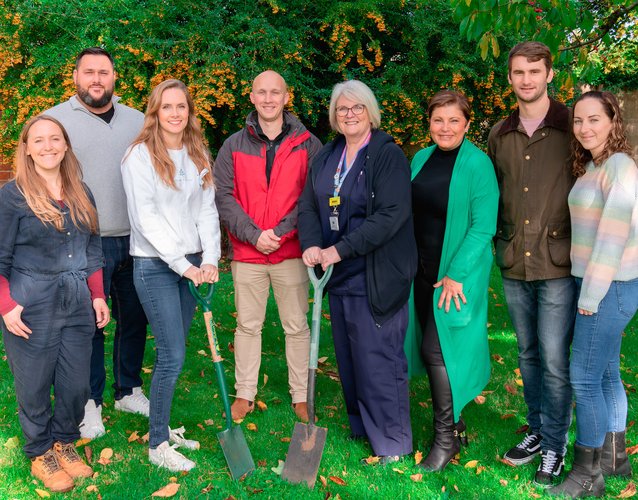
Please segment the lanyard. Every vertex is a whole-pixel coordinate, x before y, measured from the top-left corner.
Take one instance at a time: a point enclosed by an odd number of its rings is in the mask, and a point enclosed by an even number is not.
[[[335,173],[334,178],[334,192],[333,196],[334,198],[338,197],[343,183],[345,179],[352,167],[357,158],[360,151],[369,144],[371,137],[371,131],[357,151],[357,153],[352,161],[349,165],[346,162],[347,144],[344,148]]]

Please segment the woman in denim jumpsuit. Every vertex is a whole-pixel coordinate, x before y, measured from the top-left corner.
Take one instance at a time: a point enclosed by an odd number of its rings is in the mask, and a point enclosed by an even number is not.
[[[30,120],[23,129],[16,154],[16,178],[0,189],[0,308],[3,338],[8,360],[14,379],[20,422],[25,438],[24,452],[32,461],[32,474],[53,491],[66,491],[73,488],[73,478],[90,476],[93,472],[80,458],[72,443],[80,437],[79,426],[89,394],[89,372],[92,338],[96,325],[101,328],[109,322],[109,311],[104,298],[102,279],[103,258],[93,197],[82,181],[79,164],[71,149],[68,137],[61,124],[51,117],[40,115]],[[55,412],[52,407],[50,395],[52,385],[55,399]]]

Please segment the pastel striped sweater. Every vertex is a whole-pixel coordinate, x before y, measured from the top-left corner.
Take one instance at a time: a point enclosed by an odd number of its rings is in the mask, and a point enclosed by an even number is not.
[[[624,153],[615,153],[599,167],[595,167],[592,161],[587,164],[585,174],[577,180],[570,193],[568,200],[571,217],[572,234],[571,258],[573,275],[584,279],[578,302],[578,308],[597,313],[599,304],[606,294],[612,281],[626,281],[638,278],[638,169],[634,160]]]

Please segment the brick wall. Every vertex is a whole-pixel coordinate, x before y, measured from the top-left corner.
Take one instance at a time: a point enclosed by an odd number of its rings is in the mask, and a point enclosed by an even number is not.
[[[8,158],[4,157],[0,155],[0,186],[7,182],[11,178],[12,174],[12,167],[11,163]]]

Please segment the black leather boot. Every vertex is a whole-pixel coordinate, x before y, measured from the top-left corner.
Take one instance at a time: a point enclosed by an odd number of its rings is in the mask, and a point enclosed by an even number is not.
[[[440,471],[460,452],[460,445],[457,428],[454,419],[452,396],[446,366],[428,366],[427,369],[432,396],[434,417],[434,437],[433,444],[427,456],[419,465],[428,472]]]
[[[631,465],[626,452],[626,445],[625,430],[618,432],[610,432],[606,433],[605,439],[602,450],[601,463],[602,472],[604,477],[612,476],[631,477],[632,473]]]
[[[574,460],[572,468],[563,483],[548,490],[549,496],[563,496],[573,498],[577,498],[593,496],[598,497],[605,495],[605,483],[600,464],[602,448],[589,448],[574,444]]]
[[[456,429],[460,445],[463,446],[468,446],[469,442],[466,432],[466,425],[462,417],[459,417],[459,421],[456,424]]]

